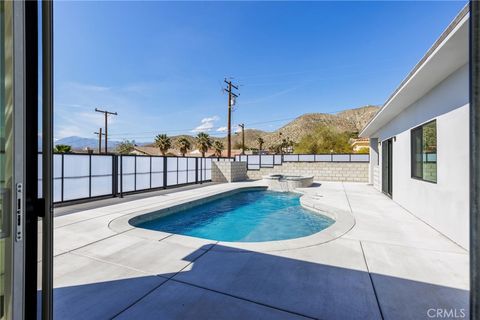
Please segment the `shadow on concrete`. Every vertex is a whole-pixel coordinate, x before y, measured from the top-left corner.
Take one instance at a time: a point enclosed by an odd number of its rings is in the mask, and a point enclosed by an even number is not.
[[[183,259],[192,263],[178,273],[163,274],[58,288],[54,290],[55,319],[110,319],[116,317],[123,319],[297,319],[305,318],[330,319],[429,319],[429,309],[451,310],[458,315],[463,311],[468,319],[468,291],[443,286],[334,266],[309,262],[270,254],[254,252],[216,245],[212,248],[204,246]]]

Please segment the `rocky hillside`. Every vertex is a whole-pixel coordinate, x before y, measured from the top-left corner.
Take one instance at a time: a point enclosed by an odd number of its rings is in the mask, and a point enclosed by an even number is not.
[[[343,111],[339,113],[335,114],[313,113],[300,116],[282,127],[272,132],[265,132],[257,130],[251,130],[251,132],[246,131],[246,145],[250,147],[257,147],[256,139],[260,136],[265,140],[265,147],[281,142],[281,140],[287,137],[297,143],[302,137],[311,133],[320,125],[335,129],[340,132],[347,132],[358,133],[375,114],[379,108],[375,106],[366,106],[358,108]],[[240,137],[235,137],[234,142],[240,141]]]

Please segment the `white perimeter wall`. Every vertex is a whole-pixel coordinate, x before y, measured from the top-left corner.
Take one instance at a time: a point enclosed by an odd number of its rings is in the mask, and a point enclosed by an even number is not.
[[[469,126],[468,63],[456,71],[432,90],[401,113],[371,137],[378,137],[380,141],[396,135],[393,145],[393,199],[412,213],[463,247],[467,249],[469,240]],[[411,178],[411,172],[410,129],[433,119],[437,119],[437,183],[431,183]],[[380,160],[380,165],[377,169],[381,176],[381,148],[379,148]]]

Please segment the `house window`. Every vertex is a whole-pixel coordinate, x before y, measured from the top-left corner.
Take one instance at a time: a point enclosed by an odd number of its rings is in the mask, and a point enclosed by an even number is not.
[[[411,130],[411,177],[435,183],[437,182],[437,137],[436,120],[434,120]]]

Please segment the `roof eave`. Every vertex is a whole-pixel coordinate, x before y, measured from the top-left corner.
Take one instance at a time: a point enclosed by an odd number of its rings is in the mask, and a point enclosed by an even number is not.
[[[399,95],[418,73],[422,71],[425,65],[429,63],[432,59],[439,51],[451,38],[468,20],[469,16],[469,7],[467,4],[449,25],[423,57],[415,66],[388,99],[382,107],[364,127],[359,134],[359,137],[368,138],[379,130],[383,126],[378,123],[378,119]]]

